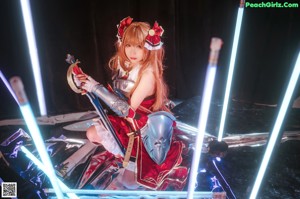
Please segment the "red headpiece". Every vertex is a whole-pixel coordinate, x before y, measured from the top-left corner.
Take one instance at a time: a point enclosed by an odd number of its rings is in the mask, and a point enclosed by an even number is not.
[[[155,22],[152,29],[149,30],[146,39],[145,47],[149,50],[155,50],[160,49],[163,44],[161,41],[161,37],[163,34],[164,30],[155,20]]]
[[[163,44],[161,41],[161,37],[164,31],[164,30],[156,21],[153,26],[153,28],[148,31],[148,35],[146,37],[145,48],[147,48],[149,50],[155,50],[160,49]],[[121,23],[117,25],[118,30],[117,37],[119,42],[121,43],[122,39],[123,36],[126,29],[132,22],[133,18],[132,18],[128,16],[119,22]]]
[[[133,19],[134,18],[132,18],[128,16],[128,17],[123,19],[123,20],[120,21],[120,24],[117,25],[118,30],[117,37],[119,41],[120,42],[121,42],[123,35],[126,29],[131,23]]]

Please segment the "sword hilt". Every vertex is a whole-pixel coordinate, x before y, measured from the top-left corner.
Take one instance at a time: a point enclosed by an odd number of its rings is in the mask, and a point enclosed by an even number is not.
[[[75,57],[73,55],[69,54],[67,54],[67,58],[64,60],[68,63],[71,64],[75,63]]]
[[[210,65],[216,65],[218,61],[219,53],[220,50],[223,43],[221,39],[215,37],[211,39],[210,49],[209,62]]]
[[[15,76],[11,78],[10,79],[10,83],[13,90],[16,96],[17,100],[20,105],[23,105],[28,103],[28,101],[24,88],[24,86],[20,77],[16,76]]]

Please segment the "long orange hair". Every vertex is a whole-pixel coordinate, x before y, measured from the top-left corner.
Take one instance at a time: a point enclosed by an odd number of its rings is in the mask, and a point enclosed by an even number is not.
[[[144,57],[140,64],[141,64],[141,69],[140,69],[136,83],[130,94],[130,97],[135,90],[141,79],[142,74],[147,68],[152,67],[156,82],[155,89],[155,101],[151,108],[152,111],[164,110],[165,111],[170,111],[165,105],[168,99],[168,88],[164,80],[163,75],[164,65],[163,67],[164,51],[163,47],[157,50],[149,50],[144,47]],[[127,44],[144,46],[146,41],[145,40],[149,30],[150,30],[150,25],[145,22],[132,22],[126,29],[123,36],[121,44],[120,42],[116,42],[116,48],[117,50],[115,55],[111,58],[109,62],[109,66],[113,72],[116,72],[118,65],[119,61],[120,65],[125,71],[129,69],[125,67],[125,62],[129,62],[129,60],[125,54],[125,47]]]

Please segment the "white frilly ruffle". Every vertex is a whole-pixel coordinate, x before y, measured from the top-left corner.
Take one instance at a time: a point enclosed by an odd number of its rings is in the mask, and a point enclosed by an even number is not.
[[[103,126],[99,120],[98,120],[93,123],[94,127],[95,126],[97,133],[97,135],[101,138],[102,142],[101,143],[107,151],[108,151],[115,155],[123,156],[120,148],[115,140],[115,139],[111,133]]]

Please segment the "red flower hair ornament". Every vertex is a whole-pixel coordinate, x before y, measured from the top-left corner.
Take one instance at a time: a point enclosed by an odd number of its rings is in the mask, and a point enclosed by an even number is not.
[[[153,28],[148,31],[148,35],[146,37],[146,41],[144,47],[148,49],[149,50],[156,50],[160,49],[163,44],[161,41],[161,37],[163,34],[164,30],[156,21],[153,26]],[[119,44],[120,43],[122,42],[122,38],[127,27],[131,25],[133,18],[132,18],[128,16],[119,22],[121,23],[117,25],[118,31],[117,36]]]

